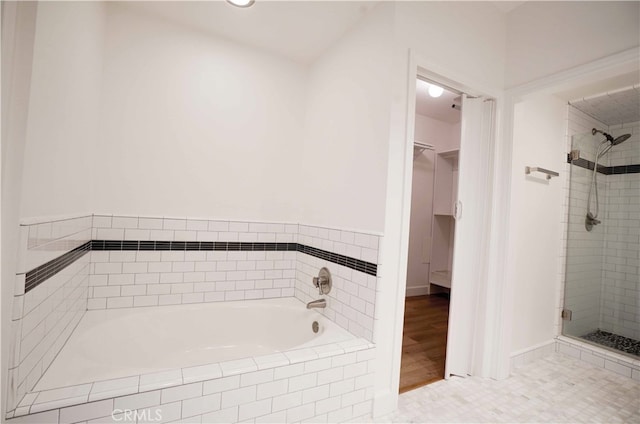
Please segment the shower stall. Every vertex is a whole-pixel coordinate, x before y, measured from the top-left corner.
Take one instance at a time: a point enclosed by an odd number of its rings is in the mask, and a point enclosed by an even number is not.
[[[566,266],[562,334],[568,337],[576,338],[637,359],[640,355],[640,277],[639,273],[640,247],[640,122],[636,119],[631,123],[608,124],[608,128],[594,128],[589,132],[573,135],[571,143],[571,150],[567,159],[570,164],[570,178],[568,198],[568,219],[566,241]],[[594,111],[581,109],[592,117],[598,117]],[[638,97],[638,90],[632,89],[630,94]],[[599,99],[595,104],[600,104],[609,99]]]

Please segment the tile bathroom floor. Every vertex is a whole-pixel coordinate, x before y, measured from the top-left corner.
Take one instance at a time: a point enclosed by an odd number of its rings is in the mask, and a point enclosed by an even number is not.
[[[443,380],[400,395],[398,411],[375,420],[379,423],[410,423],[455,422],[473,423],[498,422],[521,423],[525,422],[548,423],[640,423],[640,382],[559,353],[549,356],[517,369],[509,379],[499,381],[474,377]]]

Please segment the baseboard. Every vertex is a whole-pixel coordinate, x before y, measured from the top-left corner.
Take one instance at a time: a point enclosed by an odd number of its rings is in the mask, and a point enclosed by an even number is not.
[[[429,286],[427,285],[425,286],[411,287],[407,287],[405,297],[409,297],[427,295],[429,294]]]
[[[511,371],[528,364],[536,360],[553,354],[556,350],[556,342],[555,338],[550,340],[546,341],[521,350],[514,352],[510,355],[510,369]]]

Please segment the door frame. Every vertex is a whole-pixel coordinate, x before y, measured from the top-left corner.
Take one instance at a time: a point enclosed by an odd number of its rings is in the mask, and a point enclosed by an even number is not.
[[[496,102],[495,131],[493,150],[497,153],[502,147],[501,121],[503,97],[502,90],[490,87],[469,77],[440,67],[413,51],[408,49],[407,71],[402,80],[396,79],[394,93],[402,93],[405,102],[396,102],[392,110],[386,199],[385,234],[382,246],[382,257],[385,261],[381,268],[382,285],[377,295],[376,308],[376,320],[377,364],[375,389],[374,416],[379,416],[392,411],[396,408],[398,397],[406,284],[412,184],[412,167],[415,118],[416,80],[421,77],[471,96],[492,98]],[[497,374],[484,365],[497,363],[505,359],[500,358],[497,339],[500,334],[497,330],[502,316],[502,310],[479,307],[472,319],[479,323],[474,341],[484,341],[473,348],[474,363],[482,365],[474,375],[497,378]],[[489,237],[492,246],[498,243],[506,243],[506,236],[500,233],[508,216],[508,209],[496,209],[497,203],[502,199],[495,190],[492,199],[492,210],[501,212],[493,215],[491,221],[501,225],[492,225]],[[490,273],[498,273],[502,277],[503,267],[494,264],[498,258],[493,252],[494,248],[483,253],[482,259]],[[495,187],[502,168],[492,166],[491,186]],[[496,287],[481,287],[480,290],[495,290]],[[497,154],[493,154],[495,164],[499,158]],[[465,318],[464,311],[457,315]]]

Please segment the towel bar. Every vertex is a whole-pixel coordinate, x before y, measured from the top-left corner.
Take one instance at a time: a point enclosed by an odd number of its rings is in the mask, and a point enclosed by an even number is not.
[[[559,173],[553,171],[538,167],[532,167],[526,166],[525,169],[525,174],[528,175],[532,173],[533,172],[540,172],[546,174],[546,179],[548,180],[555,176],[559,176]]]

